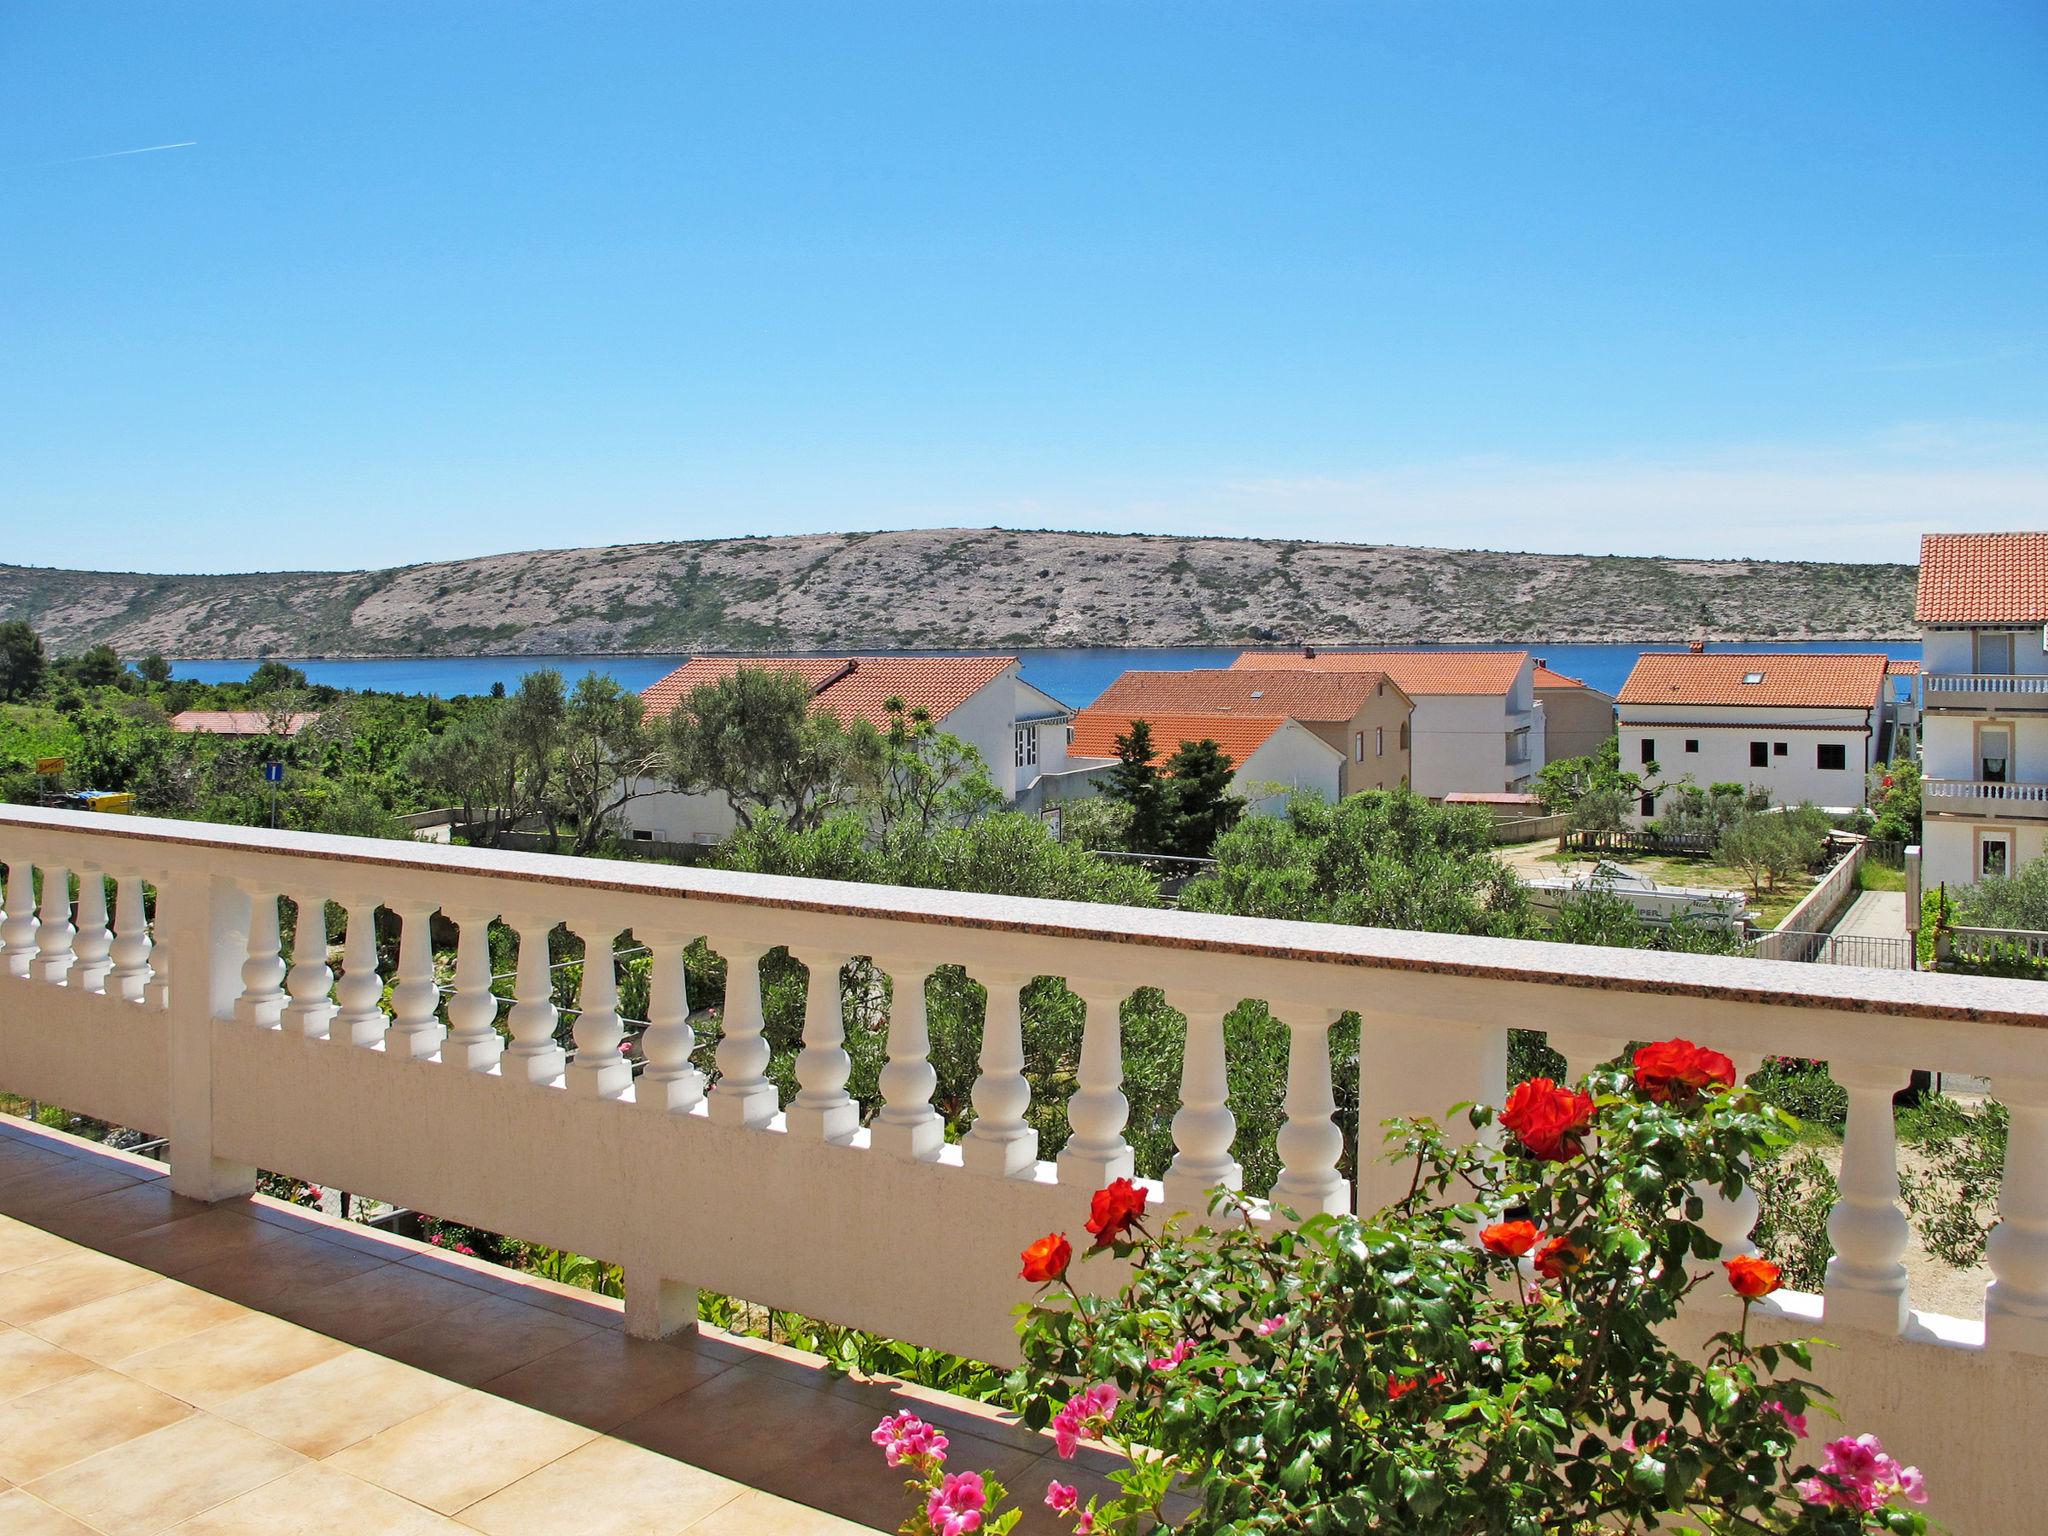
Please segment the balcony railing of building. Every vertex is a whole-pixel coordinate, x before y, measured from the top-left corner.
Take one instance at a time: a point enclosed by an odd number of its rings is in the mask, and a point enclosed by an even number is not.
[[[1929,802],[1951,802],[1946,808],[1960,808],[1965,804],[1993,804],[2003,807],[2032,807],[2048,814],[2048,781],[2005,781],[1929,778],[1923,781],[1923,795]]]
[[[1973,694],[1994,695],[2048,695],[2048,674],[1927,673],[1923,678],[1923,685],[1930,700],[1939,695]]]
[[[1856,1423],[1970,1486],[2001,1487],[2033,1416],[1993,1411],[2011,1393],[2048,1401],[2048,997],[2037,983],[1220,917],[337,837],[0,807],[0,1088],[168,1137],[172,1188],[205,1201],[244,1196],[258,1166],[625,1266],[629,1330],[657,1336],[692,1323],[699,1287],[987,1360],[1013,1360],[1018,1248],[1034,1234],[1077,1227],[1095,1187],[1133,1170],[1120,1008],[1134,990],[1156,986],[1186,1019],[1170,1165],[1152,1189],[1167,1210],[1202,1208],[1207,1190],[1240,1182],[1223,1019],[1242,999],[1264,1000],[1290,1039],[1273,1204],[1303,1213],[1376,1209],[1406,1189],[1404,1170],[1362,1158],[1356,1188],[1342,1175],[1330,1028],[1349,1011],[1362,1020],[1355,1084],[1363,1124],[1502,1098],[1509,1027],[1541,1031],[1577,1073],[1620,1055],[1631,1041],[1682,1035],[1727,1051],[1746,1073],[1771,1053],[1827,1061],[1849,1104],[1825,1295],[1773,1297],[1763,1325],[1833,1339],[1819,1369]],[[2012,1115],[1982,1324],[1911,1310],[1891,1100],[1918,1068],[1984,1077]],[[821,978],[864,956],[894,982],[876,1112],[851,1097],[841,987],[809,986],[792,1098],[768,1079],[759,963],[776,946]],[[1064,1150],[1040,1160],[1023,1048],[1020,988],[1037,976],[1061,977],[1085,1007]],[[623,1057],[613,966],[584,967],[572,1053],[557,1045],[547,937],[561,923],[602,954],[628,933],[653,954],[644,1072]],[[970,1127],[954,1142],[934,1105],[925,983],[943,965],[961,965],[988,993]],[[700,937],[728,963],[714,1082],[697,1069],[683,954]],[[1748,1251],[1759,1207],[1746,1191],[1706,1197],[1704,1224],[1728,1252]],[[493,921],[518,935],[517,994],[500,1035],[488,944]],[[348,914],[337,980],[323,923],[305,923],[281,954],[279,900]],[[458,929],[452,995],[437,987],[428,921],[436,912]],[[400,924],[394,975],[380,975],[374,920],[382,907]]]

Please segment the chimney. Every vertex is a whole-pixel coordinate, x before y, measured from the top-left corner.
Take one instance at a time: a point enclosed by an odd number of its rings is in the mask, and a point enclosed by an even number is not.
[[[1317,653],[1314,646],[1305,644],[1302,647],[1302,654],[1305,659],[1315,659]]]
[[[1696,655],[1703,654],[1705,643],[1703,640],[1695,639],[1689,643],[1689,653]]]

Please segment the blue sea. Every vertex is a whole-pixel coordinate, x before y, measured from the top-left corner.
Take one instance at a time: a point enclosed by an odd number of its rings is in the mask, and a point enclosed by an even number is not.
[[[605,673],[636,693],[688,659],[685,655],[661,656],[484,656],[441,658],[305,659],[280,657],[303,670],[311,682],[347,689],[454,696],[488,693],[495,682],[514,690],[525,673],[552,666],[572,684],[588,672]],[[1073,708],[1092,703],[1120,673],[1130,669],[1189,669],[1227,666],[1242,648],[1014,648],[1026,679]],[[1607,692],[1615,693],[1644,651],[1683,649],[1682,645],[1551,645],[1526,641],[1525,646],[1553,668]],[[1918,660],[1919,642],[1808,642],[1725,643],[1708,646],[1715,651],[1774,651],[1883,652],[1895,658]],[[257,663],[250,660],[182,660],[174,663],[174,675],[211,683],[244,679]],[[1498,649],[1503,647],[1459,646],[1427,649]],[[922,654],[972,654],[934,651]]]

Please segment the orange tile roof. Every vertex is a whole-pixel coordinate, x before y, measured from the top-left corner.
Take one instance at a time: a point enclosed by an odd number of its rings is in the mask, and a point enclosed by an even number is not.
[[[1231,664],[1235,670],[1293,669],[1329,672],[1383,672],[1413,699],[1430,694],[1507,695],[1530,654],[1525,651],[1439,651],[1317,652],[1311,656],[1298,650],[1285,652],[1244,652]]]
[[[1872,708],[1880,701],[1889,658],[1879,653],[1716,653],[1647,653],[1640,657],[1616,699],[1621,705],[1668,704],[1716,706]],[[1758,676],[1758,683],[1744,682],[1748,676]]]
[[[671,713],[694,688],[729,677],[742,667],[792,671],[811,684],[815,707],[826,709],[844,721],[863,720],[880,727],[887,724],[886,702],[899,698],[908,710],[926,709],[934,721],[940,721],[1016,663],[1013,656],[972,656],[968,657],[846,657],[828,658],[726,657],[693,659],[641,692],[646,715],[653,718]]]
[[[1574,688],[1583,689],[1588,686],[1583,680],[1555,671],[1539,660],[1535,664],[1533,670],[1534,685],[1538,688]]]
[[[1285,717],[1321,723],[1353,721],[1385,677],[1375,672],[1338,673],[1199,669],[1124,672],[1095,702],[1095,707],[1128,714],[1245,712],[1262,717]]]
[[[1243,714],[1142,712],[1135,714],[1092,707],[1076,714],[1068,750],[1071,757],[1115,758],[1115,738],[1128,733],[1135,718],[1143,718],[1149,723],[1160,764],[1185,741],[1214,740],[1236,768],[1241,766],[1282,727],[1290,722],[1286,716],[1258,716]]]
[[[174,715],[169,722],[174,730],[183,733],[195,733],[242,737],[269,735],[273,716],[261,711],[221,711],[187,710]],[[317,718],[317,713],[297,712],[283,718],[283,737],[295,737]]]
[[[1888,663],[1888,672],[1894,675],[1911,676],[1920,674],[1922,669],[1921,660],[1894,658]]]
[[[1922,623],[1977,624],[2048,622],[2048,532],[2012,532],[1923,535],[1915,617]]]

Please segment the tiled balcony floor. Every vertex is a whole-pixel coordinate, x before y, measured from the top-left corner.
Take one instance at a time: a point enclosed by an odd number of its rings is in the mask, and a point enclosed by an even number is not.
[[[712,1331],[664,1344],[626,1339],[617,1304],[262,1199],[211,1208],[170,1194],[162,1166],[9,1120],[0,1120],[0,1526],[8,1536],[177,1532],[198,1536],[466,1532],[568,1536],[820,1536],[895,1529],[908,1509],[901,1484],[866,1438],[879,1416],[907,1404],[947,1428],[955,1467],[995,1470],[1027,1503],[1024,1532],[1056,1528],[1038,1499],[1052,1474],[1089,1486],[1096,1478],[1050,1456],[1050,1444],[981,1406],[903,1386],[830,1376],[808,1356]]]

